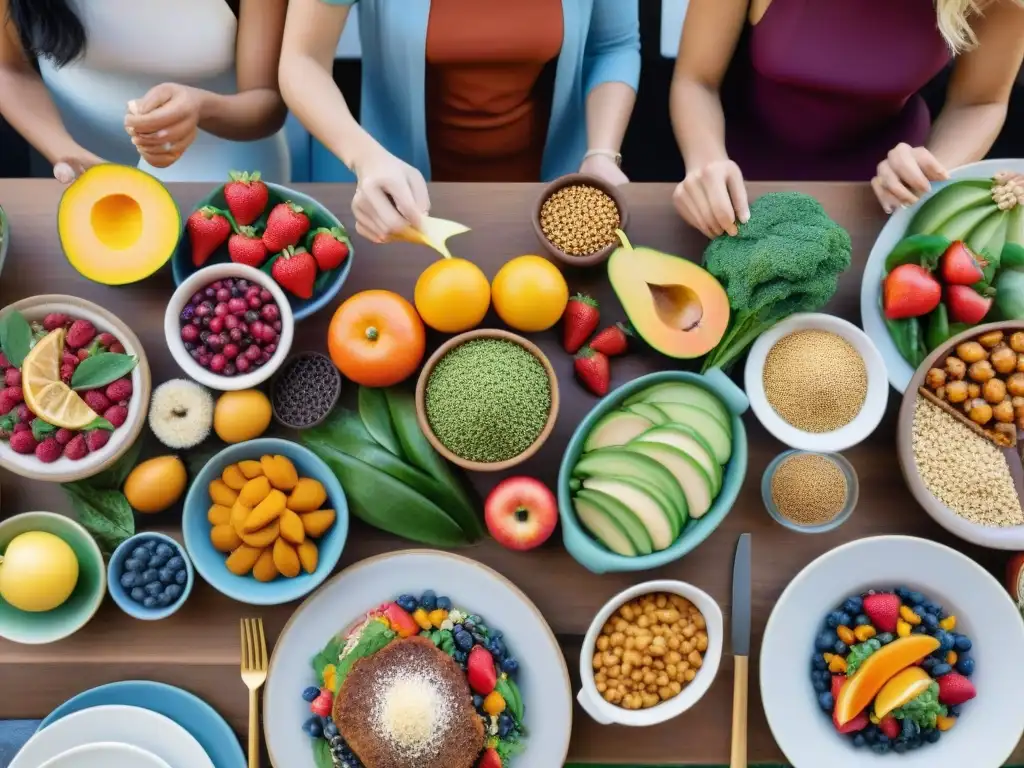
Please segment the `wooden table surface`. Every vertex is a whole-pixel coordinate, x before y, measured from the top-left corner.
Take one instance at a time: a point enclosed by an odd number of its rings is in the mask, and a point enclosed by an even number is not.
[[[860,475],[861,499],[847,524],[827,535],[800,535],[775,524],[762,507],[760,484],[764,467],[784,448],[747,415],[750,451],[748,478],[732,512],[703,545],[678,562],[649,573],[592,575],[565,553],[558,536],[534,553],[512,553],[489,541],[461,551],[499,571],[519,585],[539,607],[559,637],[574,684],[578,683],[580,641],[597,609],[617,592],[648,577],[688,580],[713,595],[729,617],[732,558],[739,534],[753,533],[753,629],[749,753],[751,763],[783,758],[769,731],[758,695],[757,649],[769,612],[787,583],[814,558],[849,540],[880,534],[911,534],[951,543],[999,574],[1006,557],[953,539],[919,508],[905,487],[897,462],[894,435],[898,399],[893,393],[883,425],[869,440],[846,454]],[[74,694],[93,686],[122,679],[153,679],[185,687],[209,701],[241,731],[245,726],[247,694],[239,679],[238,618],[259,613],[274,639],[296,605],[256,609],[232,601],[199,582],[187,605],[171,619],[150,623],[131,620],[108,600],[92,623],[66,641],[39,647],[0,642],[0,718],[40,717]],[[136,286],[113,288],[90,283],[76,273],[61,255],[55,224],[60,187],[51,181],[0,180],[0,202],[11,219],[12,246],[0,283],[0,306],[41,292],[79,295],[109,308],[134,328],[148,352],[155,383],[180,374],[166,348],[161,321],[172,286],[169,268]],[[641,730],[599,726],[576,707],[570,757],[573,761],[616,763],[724,763],[729,757],[733,663],[727,654],[712,689],[694,709],[669,723]],[[451,241],[455,253],[478,263],[490,278],[508,258],[539,251],[529,216],[541,187],[533,185],[435,185],[431,187],[432,213],[466,223],[474,230]],[[751,184],[753,197],[772,190],[797,189],[818,197],[831,216],[852,233],[855,262],[827,310],[859,324],[859,289],[862,267],[885,218],[866,184]],[[632,185],[624,188],[631,215],[629,233],[631,241],[699,260],[705,241],[681,222],[670,205],[671,185]],[[405,244],[372,245],[355,236],[355,262],[341,298],[367,288],[389,288],[411,298],[415,279],[433,257],[426,249]],[[517,470],[540,477],[554,487],[562,450],[595,399],[573,383],[570,357],[561,351],[557,330],[531,337],[549,354],[562,382],[563,403],[555,431],[540,454]],[[0,470],[3,516],[38,509],[69,511],[59,487],[23,480]],[[340,568],[377,553],[407,547],[407,543],[354,521]],[[567,276],[571,290],[589,291],[601,301],[603,322],[625,318],[600,268]],[[613,386],[674,363],[650,352],[614,361]],[[309,185],[303,188],[351,224],[350,185]],[[303,323],[294,348],[323,349],[332,307]],[[209,189],[203,184],[171,186],[185,212]],[[178,516],[171,513],[140,520],[140,525],[177,533]],[[472,481],[485,493],[500,477],[478,474]],[[1024,748],[1018,747],[1012,762],[1024,762]],[[347,386],[345,398],[353,398],[355,387]],[[492,313],[485,324],[499,326]]]

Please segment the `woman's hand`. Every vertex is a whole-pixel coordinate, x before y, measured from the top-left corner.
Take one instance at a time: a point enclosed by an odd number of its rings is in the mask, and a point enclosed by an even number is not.
[[[612,185],[617,186],[628,183],[629,179],[611,157],[603,154],[596,154],[586,157],[582,162],[578,172],[599,178]]]
[[[677,186],[673,194],[673,202],[678,212],[689,224],[698,229],[710,239],[724,234],[737,235],[737,221],[744,223],[750,218],[749,205],[742,173],[737,164],[730,160],[718,160],[687,174],[686,178]]]
[[[379,243],[384,242],[408,226],[419,228],[422,218],[429,210],[430,204],[427,186],[421,173],[415,168],[397,158],[379,145],[375,144],[352,164],[359,183],[352,201],[352,210],[356,220],[357,232],[371,241]]]
[[[86,170],[94,165],[105,162],[102,158],[83,149],[74,154],[61,157],[53,166],[54,177],[63,184],[69,184],[79,177]]]
[[[897,145],[877,167],[877,174],[871,181],[871,185],[884,210],[890,214],[898,208],[914,204],[919,198],[930,190],[931,182],[949,179],[948,171],[926,147],[912,147],[905,143]]]
[[[128,103],[128,113],[125,118],[125,128],[142,157],[154,167],[163,168],[170,166],[185,152],[197,136],[202,102],[202,91],[175,83],[164,83],[154,87],[140,99]]]

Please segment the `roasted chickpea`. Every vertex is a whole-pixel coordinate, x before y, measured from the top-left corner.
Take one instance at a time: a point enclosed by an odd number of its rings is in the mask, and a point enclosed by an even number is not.
[[[979,383],[984,383],[991,379],[995,376],[994,368],[988,360],[980,360],[971,364],[968,370],[968,377],[973,380]]]
[[[980,398],[976,398],[971,401],[968,415],[971,420],[980,425],[984,425],[993,419],[993,410],[990,404]]]
[[[969,365],[974,363],[987,359],[987,353],[984,347],[978,341],[969,341],[960,343],[956,348],[956,356]]]
[[[969,382],[968,385],[968,396],[972,399],[977,398],[981,396],[981,385],[975,382]]]
[[[1024,353],[1024,332],[1016,332],[1011,335],[1009,342],[1010,348],[1015,352],[1020,353]]]
[[[944,370],[937,368],[932,368],[927,371],[925,381],[926,385],[929,389],[936,390],[945,385],[946,379],[946,373]]]
[[[1013,397],[1024,396],[1024,373],[1013,373],[1006,381],[1006,387],[1009,394]]]
[[[981,335],[977,338],[977,342],[983,347],[987,349],[991,349],[995,347],[1003,341],[1004,335],[1003,331],[999,330],[994,330]]]
[[[957,357],[953,356],[948,356],[944,362],[944,369],[949,379],[958,380],[963,379],[966,374],[967,367],[965,362]]]
[[[1004,381],[998,378],[993,378],[985,382],[982,388],[982,397],[991,404],[1001,403],[1006,397],[1007,393]]]
[[[992,350],[989,360],[993,367],[998,373],[1006,375],[1015,371],[1017,363],[1017,355],[1005,345],[1001,345]]]
[[[993,416],[997,421],[1005,423],[1013,423],[1015,412],[1010,400],[1004,400],[993,406]]]
[[[959,381],[951,381],[945,387],[945,397],[951,403],[960,403],[965,402],[968,398],[968,384],[961,380]]]
[[[1016,372],[1024,372],[1024,353],[1022,353],[1017,355],[1016,368]]]
[[[997,441],[1001,444],[1010,447],[1016,442],[1017,434],[1017,428],[1014,424],[998,423],[994,427],[994,431],[997,437]]]

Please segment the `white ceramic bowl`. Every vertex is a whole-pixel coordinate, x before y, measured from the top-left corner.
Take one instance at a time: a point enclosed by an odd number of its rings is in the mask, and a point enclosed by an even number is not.
[[[898,764],[901,768],[932,768],[936,766],[976,766],[986,768],[1004,765],[1024,733],[1024,710],[1019,693],[1024,689],[1024,664],[1019,663],[1020,649],[1024,647],[1024,624],[1018,610],[1002,585],[979,565],[951,548],[923,539],[898,535],[862,539],[834,549],[812,562],[795,577],[777,601],[765,629],[760,655],[760,680],[762,701],[772,733],[792,768],[850,765],[860,768]],[[900,755],[878,755],[866,747],[858,749],[836,733],[831,719],[821,710],[809,674],[815,638],[827,613],[849,596],[871,589],[890,590],[899,586],[922,592],[957,617],[957,630],[971,637],[977,666],[972,678],[979,695],[966,704],[954,728],[943,734],[939,743]]]
[[[900,393],[905,391],[915,370],[900,354],[888,332],[880,310],[880,296],[885,260],[897,243],[903,238],[910,221],[920,204],[946,184],[934,184],[932,192],[915,205],[908,208],[897,210],[889,219],[876,240],[864,269],[860,299],[862,323],[865,330],[877,347],[884,361],[890,383]],[[1000,171],[1007,170],[1024,174],[1024,159],[992,159],[964,165],[950,171],[950,180],[979,179],[990,178]]]
[[[71,749],[45,762],[40,768],[171,768],[167,762],[148,751],[128,744],[113,742],[101,742],[93,744],[88,744]]]
[[[605,604],[595,617],[584,639],[580,659],[580,672],[582,687],[577,696],[578,702],[595,721],[603,725],[652,726],[669,720],[692,708],[711,687],[720,665],[723,647],[723,617],[720,607],[709,594],[687,583],[670,580],[656,580],[639,584],[620,593]],[[605,623],[623,604],[638,597],[657,592],[676,594],[690,601],[704,616],[708,638],[708,647],[704,655],[702,665],[691,683],[676,697],[648,709],[627,710],[607,702],[597,690],[594,679],[593,658],[596,641]]]
[[[861,442],[876,429],[885,413],[888,396],[888,387],[885,364],[877,349],[865,333],[852,324],[835,316],[819,313],[797,313],[779,323],[761,335],[751,348],[746,361],[744,386],[753,412],[764,427],[777,439],[795,449],[817,452],[841,452]],[[763,385],[763,368],[769,351],[783,337],[801,330],[816,330],[834,333],[842,337],[852,345],[864,360],[868,381],[865,402],[857,416],[848,424],[834,431],[823,433],[809,433],[795,427],[784,420],[768,402]]]
[[[268,380],[288,356],[294,337],[294,319],[288,297],[272,278],[264,272],[249,266],[232,263],[222,263],[205,267],[192,274],[179,285],[171,297],[165,313],[164,328],[167,344],[172,356],[182,370],[195,381],[214,390],[224,391],[250,389]],[[262,366],[245,374],[228,377],[216,374],[200,365],[188,354],[180,337],[179,315],[196,291],[225,278],[245,279],[269,290],[278,306],[282,327],[276,349],[270,360]]]
[[[140,341],[130,327],[109,311],[98,305],[75,296],[50,294],[30,297],[11,304],[0,310],[0,318],[10,311],[18,311],[30,321],[40,321],[49,313],[63,313],[78,319],[88,320],[101,332],[112,332],[123,345],[126,353],[138,357],[138,363],[131,375],[133,390],[125,423],[113,432],[107,444],[102,448],[77,461],[62,457],[51,463],[40,462],[34,455],[24,455],[14,452],[7,441],[0,441],[0,467],[29,479],[60,483],[76,481],[95,475],[116,462],[132,445],[140,434],[145,423],[151,395],[151,376],[149,364]]]

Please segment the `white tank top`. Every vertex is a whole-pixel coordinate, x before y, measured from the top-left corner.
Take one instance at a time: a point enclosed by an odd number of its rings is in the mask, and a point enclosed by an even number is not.
[[[287,183],[290,179],[290,161],[283,129],[269,138],[251,142],[232,142],[200,131],[195,141],[179,160],[167,169],[155,169],[141,159],[123,125],[128,101],[140,99],[151,88],[163,82],[174,82],[224,94],[236,92],[235,63],[237,20],[225,0],[68,0],[85,27],[86,50],[78,60],[58,69],[47,59],[40,62],[41,73],[72,135],[81,145],[109,161],[137,166],[167,181],[223,181],[230,170],[260,170],[266,179]]]

